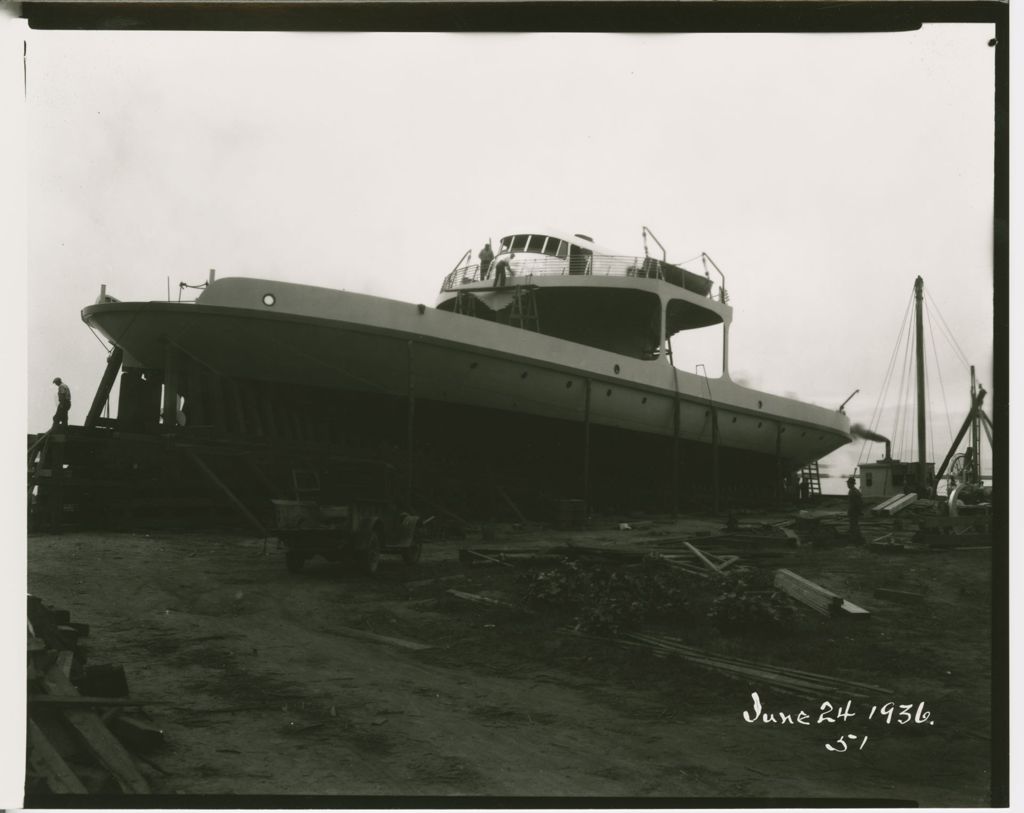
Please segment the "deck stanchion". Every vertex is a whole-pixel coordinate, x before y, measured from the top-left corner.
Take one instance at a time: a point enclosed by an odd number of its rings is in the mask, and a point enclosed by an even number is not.
[[[184,360],[187,364],[186,371],[187,392],[186,403],[188,410],[188,422],[193,426],[199,426],[206,425],[209,420],[204,402],[205,394],[203,390],[202,381],[203,367],[187,356]]]
[[[165,346],[164,384],[163,401],[163,427],[177,427],[177,421],[179,382],[179,354],[177,348],[169,342]]]
[[[674,428],[673,445],[672,476],[672,513],[673,517],[678,516],[679,486],[679,447],[680,417],[679,410],[680,406],[678,388],[675,390],[674,399],[673,430]]]
[[[777,507],[779,505],[781,498],[782,468],[781,457],[781,440],[784,429],[780,422],[776,426],[775,465],[774,501]]]
[[[415,407],[415,383],[414,360],[414,342],[410,339],[407,344],[407,434],[407,478],[407,488],[408,500],[412,500],[414,485],[414,429]]]
[[[718,515],[720,507],[719,456],[720,448],[718,418],[718,411],[713,405],[711,408],[712,430],[712,479],[713,501],[713,514]]]
[[[584,433],[583,468],[583,510],[584,522],[589,514],[590,459],[590,414],[591,392],[591,382],[589,378],[584,378]]]

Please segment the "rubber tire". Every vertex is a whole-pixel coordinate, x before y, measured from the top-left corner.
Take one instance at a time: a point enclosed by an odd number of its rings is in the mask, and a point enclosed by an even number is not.
[[[286,564],[287,570],[291,573],[297,573],[301,572],[304,566],[305,558],[302,554],[294,551],[286,551]]]
[[[358,556],[359,566],[363,573],[372,576],[376,574],[379,568],[381,557],[381,549],[378,535],[376,530],[372,530],[370,534],[365,548],[359,551]]]
[[[402,549],[401,554],[402,559],[405,564],[410,566],[418,564],[421,558],[422,550],[422,542],[416,541],[411,545]]]

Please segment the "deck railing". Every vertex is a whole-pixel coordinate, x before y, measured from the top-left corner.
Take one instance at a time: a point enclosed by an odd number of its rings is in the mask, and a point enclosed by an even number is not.
[[[588,254],[564,258],[529,255],[518,255],[510,261],[506,284],[534,276],[603,276],[647,278],[658,279],[718,301],[727,302],[728,298],[723,285],[715,283],[707,274],[701,275],[678,266],[662,262],[650,257]],[[459,290],[462,286],[494,279],[494,261],[483,274],[479,264],[467,264],[468,252],[458,266],[445,277],[441,288],[442,292]]]

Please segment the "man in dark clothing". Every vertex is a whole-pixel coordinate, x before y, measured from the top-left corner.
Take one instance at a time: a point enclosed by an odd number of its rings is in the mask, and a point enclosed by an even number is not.
[[[58,404],[57,409],[53,417],[53,427],[60,426],[67,427],[69,411],[71,406],[71,396],[70,389],[67,385],[63,383],[60,377],[55,377],[52,383],[58,387]]]
[[[495,270],[495,274],[494,287],[504,287],[507,275],[510,269],[509,261],[515,257],[515,253],[499,258],[494,266]]]
[[[494,258],[494,254],[489,240],[479,253],[480,266],[479,267],[479,280],[486,280],[490,266]]]
[[[858,543],[863,541],[859,527],[859,520],[863,510],[863,502],[861,493],[856,486],[856,479],[851,477],[846,481],[849,488],[848,497],[848,510],[849,530],[848,532],[850,540]]]

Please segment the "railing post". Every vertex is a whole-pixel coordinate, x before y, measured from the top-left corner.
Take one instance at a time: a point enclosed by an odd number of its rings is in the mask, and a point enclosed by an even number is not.
[[[584,378],[584,385],[585,400],[584,407],[584,432],[583,477],[583,497],[584,521],[589,514],[590,457],[590,415],[591,393],[591,382],[589,378]]]

